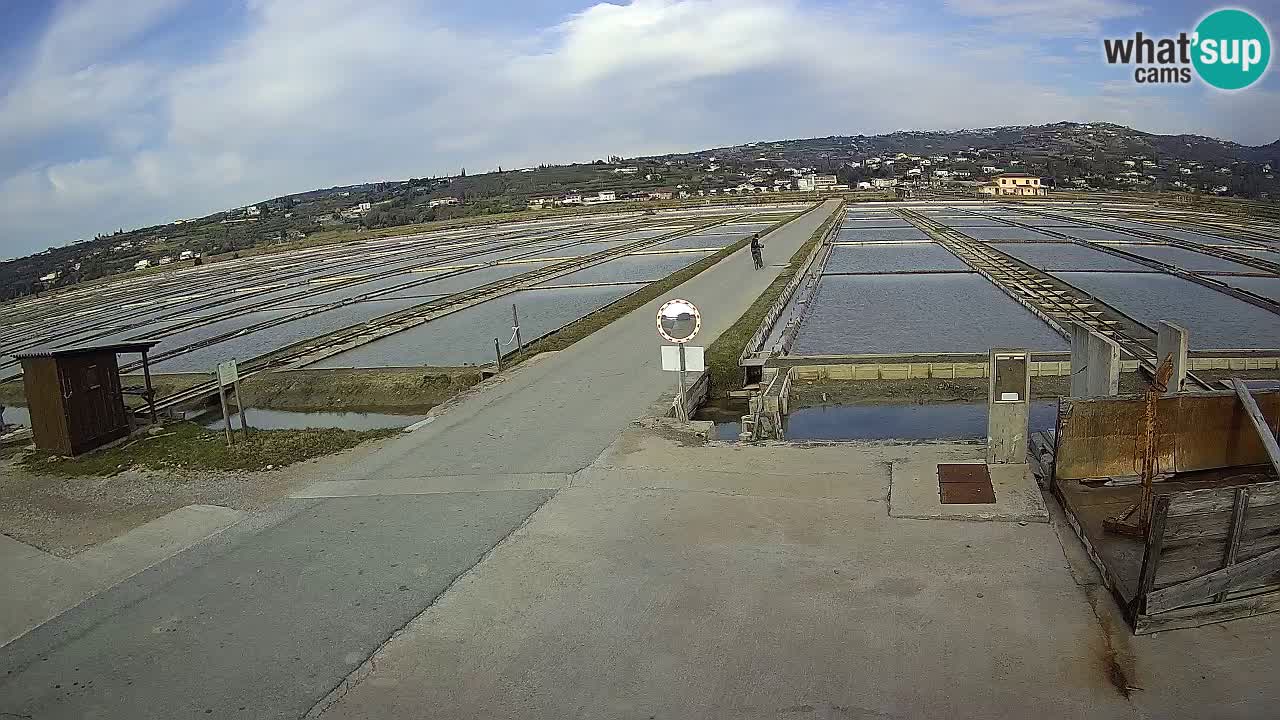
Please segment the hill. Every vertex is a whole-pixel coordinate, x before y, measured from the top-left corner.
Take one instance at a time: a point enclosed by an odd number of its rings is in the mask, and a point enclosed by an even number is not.
[[[1196,135],[1156,135],[1112,123],[1066,123],[941,131],[902,131],[874,136],[858,135],[752,143],[693,152],[625,159],[617,156],[587,164],[526,168],[440,178],[421,178],[312,190],[163,225],[107,233],[79,243],[0,263],[0,299],[7,299],[162,263],[177,262],[184,256],[230,255],[249,249],[313,238],[520,210],[541,198],[567,201],[608,190],[621,199],[645,199],[683,193],[753,192],[792,186],[798,175],[810,172],[836,175],[840,182],[851,186],[872,180],[973,184],[997,172],[1015,170],[1041,174],[1050,186],[1092,189],[1171,190],[1264,199],[1280,197],[1280,141],[1257,147]]]

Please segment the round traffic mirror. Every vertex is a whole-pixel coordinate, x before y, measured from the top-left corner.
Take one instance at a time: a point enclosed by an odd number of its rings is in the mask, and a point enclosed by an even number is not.
[[[697,308],[688,301],[680,299],[674,299],[665,303],[658,312],[657,323],[659,334],[670,342],[679,343],[686,343],[695,336],[700,328],[700,314]]]

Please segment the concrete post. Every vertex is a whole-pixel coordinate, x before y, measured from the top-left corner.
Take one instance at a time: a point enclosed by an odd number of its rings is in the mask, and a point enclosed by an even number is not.
[[[1074,322],[1071,326],[1071,373],[1070,396],[1075,397],[1088,397],[1088,373],[1089,339],[1092,333],[1087,326]]]
[[[1161,320],[1158,327],[1156,367],[1171,356],[1173,372],[1168,385],[1167,394],[1172,395],[1182,390],[1186,380],[1188,361],[1188,331],[1179,325]]]
[[[1027,350],[991,349],[989,356],[989,378],[987,464],[1026,464],[1028,448],[1030,391],[1030,354]]]
[[[1118,344],[1102,335],[1094,333],[1090,337],[1088,346],[1087,389],[1086,397],[1098,397],[1113,396],[1118,393],[1120,362],[1120,348]]]

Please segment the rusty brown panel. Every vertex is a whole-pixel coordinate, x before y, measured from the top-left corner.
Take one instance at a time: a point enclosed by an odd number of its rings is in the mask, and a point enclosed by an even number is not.
[[[1117,396],[1104,399],[1086,399],[1064,398],[1061,402],[1059,421],[1059,434],[1055,459],[1055,476],[1059,479],[1077,479],[1134,475],[1140,472],[1144,409],[1143,398],[1133,396]]]
[[[1233,392],[1187,393],[1163,398],[1157,402],[1156,467],[1161,474],[1267,463],[1266,453]],[[1060,434],[1055,462],[1058,479],[1078,479],[1136,475],[1140,472],[1144,450],[1145,400],[1142,396],[1117,396],[1112,398],[1064,399],[1059,420]],[[1255,393],[1259,406],[1273,429],[1280,417],[1280,393]]]
[[[985,483],[990,486],[990,475],[988,465],[981,463],[967,463],[965,464],[941,464],[937,465],[939,482],[943,484],[950,483]]]
[[[994,492],[990,482],[983,483],[977,482],[949,482],[940,484],[940,492],[941,504],[991,504],[995,502]]]

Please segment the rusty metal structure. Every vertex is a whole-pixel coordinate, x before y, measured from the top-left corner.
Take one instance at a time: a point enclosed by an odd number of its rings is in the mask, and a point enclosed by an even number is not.
[[[29,408],[34,442],[38,448],[61,455],[79,455],[128,435],[133,427],[123,399],[125,393],[143,397],[151,409],[154,422],[154,396],[147,354],[158,341],[136,341],[117,343],[24,351],[13,356],[22,362],[26,397]],[[117,353],[141,353],[145,386],[138,388],[122,386]]]
[[[1050,462],[1051,489],[1061,502],[1071,525],[1137,634],[1189,627],[1280,611],[1280,451],[1274,436],[1280,421],[1280,392],[1249,393],[1238,381],[1235,392],[1192,392],[1061,400]]]
[[[1149,528],[1153,498],[1152,493],[1156,473],[1155,464],[1156,435],[1158,418],[1158,399],[1167,392],[1169,380],[1173,373],[1172,358],[1166,358],[1158,368],[1145,395],[1143,448],[1137,455],[1141,464],[1141,474],[1142,494],[1138,502],[1130,507],[1122,514],[1105,522],[1104,527],[1111,531],[1141,536],[1146,534]],[[1131,520],[1136,513],[1136,522]]]

